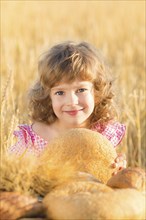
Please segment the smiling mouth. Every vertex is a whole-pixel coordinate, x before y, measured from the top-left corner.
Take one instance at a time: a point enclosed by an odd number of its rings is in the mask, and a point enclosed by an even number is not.
[[[63,111],[66,113],[70,115],[74,115],[72,116],[79,114],[77,113],[83,110],[84,109],[79,109],[81,110],[77,110],[67,111]]]

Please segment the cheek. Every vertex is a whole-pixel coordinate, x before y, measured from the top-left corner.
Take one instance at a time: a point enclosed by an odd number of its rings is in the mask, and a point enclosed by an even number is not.
[[[54,110],[58,109],[61,105],[61,102],[57,100],[59,99],[52,99],[52,106],[53,110]]]
[[[94,96],[91,92],[91,94],[88,94],[84,97],[87,104],[93,106],[94,106]]]
[[[92,112],[95,106],[94,97],[90,97],[89,100],[89,105],[91,111],[92,109]]]

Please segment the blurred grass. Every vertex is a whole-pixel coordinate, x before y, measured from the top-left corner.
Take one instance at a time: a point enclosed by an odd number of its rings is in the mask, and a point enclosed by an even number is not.
[[[126,135],[121,144],[120,151],[125,152],[128,158],[128,165],[145,167],[145,144],[146,122],[145,79],[145,19],[145,1],[1,1],[1,99],[2,103],[1,108],[1,150],[13,143],[12,133],[17,124],[21,123],[25,123],[29,122],[26,104],[26,91],[37,77],[37,63],[40,53],[49,47],[61,41],[68,40],[80,41],[85,40],[98,47],[107,59],[112,68],[114,76],[116,77],[118,103],[121,111],[121,121],[126,124],[127,128]]]

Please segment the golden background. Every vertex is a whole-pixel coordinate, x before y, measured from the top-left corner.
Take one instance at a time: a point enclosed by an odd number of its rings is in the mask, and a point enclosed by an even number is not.
[[[49,47],[64,40],[83,41],[87,41],[99,48],[110,65],[116,80],[116,86],[118,102],[121,111],[120,120],[127,125],[127,132],[125,137],[121,144],[121,151],[127,153],[128,165],[145,167],[144,156],[146,126],[145,97],[145,30],[145,1],[1,1],[1,103],[1,137],[2,149],[12,144],[13,140],[12,135],[13,131],[19,123],[28,123],[28,118],[26,104],[26,92],[33,82],[37,77],[37,62],[40,54]]]

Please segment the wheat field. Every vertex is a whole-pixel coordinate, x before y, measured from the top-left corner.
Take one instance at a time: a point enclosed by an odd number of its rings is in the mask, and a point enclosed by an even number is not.
[[[118,105],[121,111],[119,120],[127,125],[127,129],[126,134],[118,150],[127,154],[128,166],[136,166],[145,167],[145,148],[146,142],[145,138],[146,128],[146,108],[145,91],[146,87],[145,82],[145,7],[145,1],[140,0],[134,1],[105,1],[42,1],[24,1],[2,0],[1,3],[1,150],[4,150],[14,142],[13,131],[18,124],[29,122],[27,107],[27,91],[37,77],[37,62],[40,54],[49,47],[61,41],[69,40],[78,41],[87,41],[99,48],[111,67],[115,79]]]

